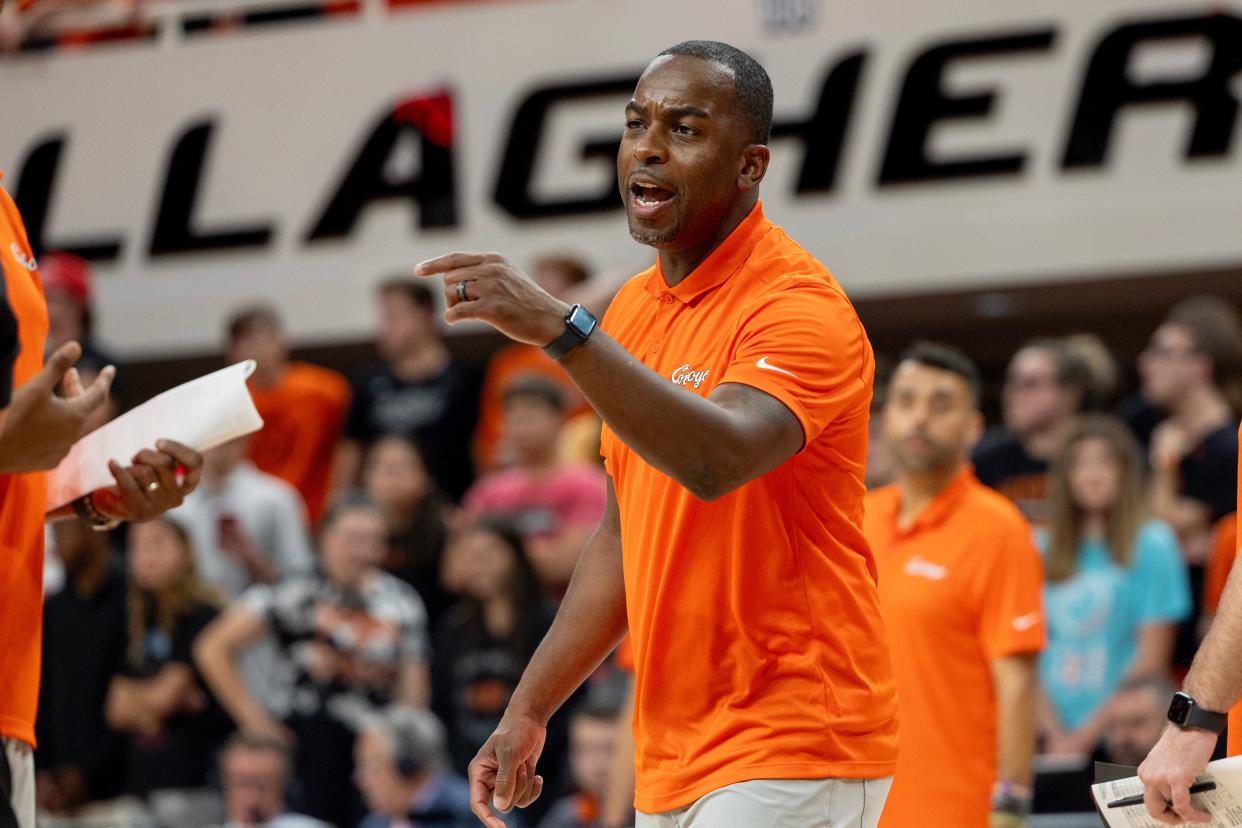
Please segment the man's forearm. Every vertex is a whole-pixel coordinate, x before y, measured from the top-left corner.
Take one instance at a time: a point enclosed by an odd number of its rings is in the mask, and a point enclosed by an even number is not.
[[[1242,659],[1238,658],[1242,642],[1242,574],[1235,565],[1227,581],[1216,617],[1204,641],[1194,659],[1193,664],[1184,686],[1199,706],[1209,710],[1224,712],[1233,706],[1242,694]]]
[[[1034,657],[1014,656],[999,660],[993,667],[997,698],[998,764],[998,780],[1028,787],[1032,779],[1032,757],[1035,745],[1037,712],[1035,666]]]
[[[619,642],[626,629],[625,601],[620,538],[614,529],[601,524],[585,547],[553,624],[532,658],[510,702],[509,711],[529,715],[544,724]]]
[[[753,469],[753,440],[723,406],[692,393],[687,393],[637,360],[606,333],[598,330],[587,342],[559,361],[596,411],[621,440],[654,467],[676,480],[696,495],[709,499],[725,493],[768,468]]]

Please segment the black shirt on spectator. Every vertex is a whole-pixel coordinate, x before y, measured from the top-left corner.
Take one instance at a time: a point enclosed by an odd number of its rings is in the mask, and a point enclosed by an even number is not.
[[[131,734],[129,756],[129,791],[141,795],[157,790],[205,787],[215,766],[217,751],[232,728],[230,720],[211,694],[194,666],[192,651],[195,640],[218,613],[217,607],[204,603],[197,603],[177,619],[170,635],[154,623],[153,607],[149,613],[143,644],[143,661],[136,666],[127,658],[123,661],[122,674],[131,679],[147,679],[155,676],[168,664],[183,664],[194,670],[197,691],[201,696],[201,705],[198,710],[175,713],[165,720],[160,731],[152,735]]]
[[[473,472],[470,444],[477,418],[478,383],[461,364],[452,360],[445,370],[437,375],[411,382],[398,378],[385,363],[354,378],[351,405],[345,428],[345,436],[367,446],[384,436],[399,435],[412,440],[419,448],[429,473],[440,489],[455,501],[459,500],[472,482]]]
[[[1199,445],[1183,457],[1179,468],[1181,484],[1180,495],[1204,503],[1211,511],[1211,521],[1214,522],[1235,511],[1237,496],[1238,440],[1237,423],[1230,423],[1207,435]]]
[[[105,705],[110,682],[118,662],[123,658],[126,644],[126,580],[120,566],[113,564],[91,595],[77,592],[70,578],[61,591],[48,598],[44,606],[41,680],[36,734],[38,745],[35,764],[40,771],[72,766],[82,773],[91,800],[111,799],[120,793],[124,763],[125,736],[109,728],[105,719]]]
[[[980,443],[972,455],[976,475],[982,483],[1004,495],[1018,506],[1028,521],[1036,525],[1046,523],[1049,476],[1049,462],[1031,457],[1018,439],[1007,432],[1001,432]]]

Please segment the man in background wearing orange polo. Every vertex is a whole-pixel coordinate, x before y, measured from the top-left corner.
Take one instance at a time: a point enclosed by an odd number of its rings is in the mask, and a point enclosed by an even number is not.
[[[249,458],[260,470],[284,479],[301,493],[312,526],[317,523],[324,510],[332,480],[333,463],[349,404],[350,392],[348,381],[336,372],[316,365],[290,360],[290,344],[277,312],[265,305],[238,311],[229,322],[227,355],[230,362],[254,359],[257,367],[247,385],[264,424],[262,430],[252,437],[248,451]]]
[[[727,44],[695,40],[672,47],[647,66],[627,107],[618,157],[618,178],[632,237],[658,250],[657,263],[622,286],[599,331],[587,310],[558,301],[498,255],[457,253],[421,263],[418,275],[443,274],[448,320],[482,319],[516,340],[547,347],[605,421],[602,444],[609,480],[606,514],[583,552],[555,622],[520,682],[499,727],[470,765],[473,812],[490,828],[502,826],[489,809],[527,806],[543,788],[536,769],[550,716],[629,630],[636,666],[634,700],[637,825],[643,828],[871,828],[878,822],[897,757],[896,693],[879,610],[875,565],[861,531],[867,428],[874,360],[865,332],[841,289],[826,269],[764,216],[757,192],[768,166],[773,91],[767,74],[753,59]]]
[[[881,603],[901,705],[902,743],[897,772],[881,825],[887,828],[962,828],[969,826],[1015,826],[1024,824],[1031,800],[1031,762],[1035,744],[1036,657],[1044,642],[1041,563],[1025,519],[1009,500],[978,482],[966,459],[983,430],[983,418],[978,409],[980,382],[975,364],[957,350],[921,342],[904,354],[888,386],[882,429],[898,471],[896,484],[868,494],[864,528],[879,567]]]

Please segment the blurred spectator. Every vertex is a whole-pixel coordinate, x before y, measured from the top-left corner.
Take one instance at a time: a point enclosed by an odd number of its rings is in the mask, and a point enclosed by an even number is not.
[[[531,562],[543,586],[559,596],[566,588],[582,548],[598,524],[603,512],[606,494],[606,477],[600,467],[566,463],[558,457],[557,446],[564,423],[565,409],[563,394],[556,384],[540,376],[517,377],[504,391],[504,435],[514,454],[515,466],[487,474],[474,484],[463,499],[463,510],[473,518],[486,514],[509,516],[522,533]]]
[[[1062,340],[1064,347],[1079,359],[1086,368],[1090,376],[1090,381],[1080,409],[1087,411],[1096,411],[1107,410],[1115,401],[1121,389],[1121,370],[1116,358],[1099,336],[1089,333],[1080,333],[1067,336]]]
[[[298,491],[282,479],[258,470],[246,459],[249,437],[243,437],[205,452],[202,478],[199,486],[172,515],[184,524],[193,542],[199,572],[228,599],[234,599],[253,584],[268,584],[312,573],[315,563],[309,538],[305,508]],[[250,648],[242,655],[241,670],[248,689],[262,699],[281,692],[277,644],[270,634]]]
[[[1041,525],[1046,521],[1049,464],[1062,442],[1070,422],[1092,396],[1092,380],[1090,369],[1077,353],[1058,340],[1038,339],[1028,343],[1014,355],[1008,366],[1002,397],[1004,428],[987,435],[971,455],[979,481],[1012,499],[1031,523]]]
[[[368,453],[363,475],[363,484],[368,495],[384,512],[388,529],[388,549],[383,568],[415,588],[424,602],[428,616],[428,629],[436,629],[440,618],[453,599],[441,584],[440,570],[448,534],[449,507],[435,490],[417,446],[405,437],[391,436],[380,439]]]
[[[895,482],[896,472],[890,447],[883,436],[883,423],[882,412],[886,400],[888,385],[894,368],[892,358],[879,352],[875,357],[874,389],[870,409],[870,417],[868,423],[868,435],[865,485],[869,491]]]
[[[1052,473],[1050,522],[1044,541],[1048,643],[1040,662],[1041,681],[1048,703],[1041,718],[1046,753],[1091,753],[1101,737],[1107,714],[1107,702],[1126,677],[1147,674],[1165,674],[1170,670],[1176,624],[1190,614],[1191,602],[1185,566],[1180,557],[1175,537],[1164,523],[1143,520],[1141,460],[1135,440],[1120,421],[1105,415],[1087,415],[1073,425]]]
[[[583,705],[571,715],[569,729],[569,767],[577,792],[556,802],[545,817],[539,824],[539,828],[597,828],[601,826],[600,807],[608,792],[617,744],[618,710],[614,707]]]
[[[1168,522],[1177,533],[1187,560],[1193,565],[1203,565],[1208,554],[1213,523],[1235,510],[1238,448],[1237,419],[1221,386],[1226,375],[1237,368],[1242,351],[1242,328],[1235,310],[1224,302],[1210,297],[1199,297],[1177,304],[1153,335],[1139,362],[1145,399],[1169,413],[1167,419],[1154,429],[1150,452],[1154,514]]]
[[[125,740],[105,722],[105,703],[112,677],[126,650],[126,578],[112,551],[108,534],[93,531],[79,521],[61,521],[51,524],[51,534],[65,574],[64,587],[45,601],[39,706],[40,714],[36,722],[37,797],[41,811],[61,816],[75,816],[87,803],[118,796],[123,779]]]
[[[227,741],[219,756],[220,782],[223,794],[226,828],[329,828],[326,823],[287,811],[286,793],[294,783],[291,751],[284,743],[269,736],[260,736],[236,733]]]
[[[314,558],[309,539],[305,508],[296,490],[283,480],[260,471],[246,460],[249,437],[242,437],[204,453],[204,466],[200,485],[173,514],[188,530],[193,541],[199,573],[229,598],[234,598],[255,583],[271,583],[291,577],[309,574],[314,569]]]
[[[533,374],[543,376],[560,388],[566,401],[568,418],[572,419],[591,410],[574,383],[557,363],[536,346],[525,344],[510,344],[492,355],[485,374],[479,404],[479,419],[474,439],[476,459],[480,470],[507,467],[517,459],[504,434],[505,406],[505,391],[518,376]],[[533,263],[530,275],[537,284],[555,297],[567,301],[574,288],[588,281],[590,273],[585,264],[571,256],[543,256]]]
[[[550,625],[555,611],[544,599],[516,528],[501,519],[484,519],[467,527],[450,541],[445,560],[445,576],[461,593],[461,600],[446,615],[437,635],[433,652],[434,708],[449,730],[449,748],[453,768],[464,775],[472,759],[497,726],[524,669]],[[564,713],[557,713],[550,722],[540,769],[549,798],[558,795],[567,741]],[[536,813],[548,805],[537,801],[527,813]]]
[[[441,338],[433,296],[427,285],[400,276],[383,283],[378,290],[379,329],[377,347],[384,362],[354,378],[353,396],[338,460],[337,480],[339,485],[351,485],[357,480],[363,451],[382,436],[396,434],[412,439],[419,447],[428,470],[437,487],[456,502],[467,489],[473,478],[470,443],[477,415],[477,388],[467,370],[453,359]]]
[[[147,798],[156,815],[178,813],[177,824],[201,825],[215,814],[200,810],[199,800],[214,800],[207,787],[216,751],[228,732],[228,720],[204,684],[193,663],[192,650],[203,629],[217,616],[219,603],[214,590],[197,576],[188,534],[180,524],[167,517],[129,527],[129,574],[126,604],[126,651],[119,674],[112,679],[106,702],[107,724],[128,734],[129,752],[127,781],[130,792]]]
[[[53,353],[68,341],[77,341],[82,347],[82,360],[95,365],[96,373],[106,365],[115,364],[113,359],[98,347],[93,334],[93,277],[91,267],[86,260],[74,254],[53,251],[44,253],[39,259],[39,273],[47,303],[49,328],[45,348],[47,354]]]
[[[307,814],[338,825],[354,825],[364,812],[361,801],[351,783],[353,739],[370,712],[394,702],[424,708],[429,698],[425,609],[412,588],[379,568],[385,552],[386,527],[382,513],[371,500],[348,492],[330,507],[320,526],[320,572],[270,585],[256,585],[246,592],[205,634],[195,654],[205,677],[239,727],[247,731],[296,741],[295,765],[302,787],[298,809]],[[255,699],[242,680],[235,663],[240,653],[270,631],[278,637],[292,691],[284,698]]]
[[[355,779],[371,812],[358,828],[466,828],[478,824],[471,811],[468,780],[449,771],[444,727],[434,714],[424,710],[393,708],[375,717],[359,736],[355,748]]]
[[[300,492],[312,525],[318,521],[323,512],[332,478],[332,466],[349,404],[350,392],[348,381],[336,372],[304,362],[291,361],[289,340],[275,311],[267,307],[256,307],[238,312],[228,324],[228,360],[233,363],[253,358],[257,366],[248,384],[257,409],[264,422],[262,430],[251,438],[248,455],[258,469],[286,480]]]
[[[1117,764],[1136,766],[1142,763],[1155,745],[1168,722],[1167,716],[1168,704],[1176,689],[1166,676],[1160,675],[1135,675],[1122,682],[1114,693],[1105,716],[1103,740],[1107,761]]]

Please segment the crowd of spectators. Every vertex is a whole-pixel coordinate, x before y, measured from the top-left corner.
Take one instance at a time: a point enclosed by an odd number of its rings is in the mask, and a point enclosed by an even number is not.
[[[69,521],[50,527],[38,760],[38,802],[50,825],[101,824],[120,815],[133,825],[462,826],[472,824],[463,780],[469,761],[496,725],[527,662],[550,624],[581,548],[604,509],[606,479],[598,460],[598,419],[555,363],[529,345],[501,349],[481,374],[457,359],[442,337],[435,297],[425,284],[396,277],[376,290],[378,363],[348,379],[326,368],[295,361],[275,308],[240,308],[224,333],[226,358],[256,360],[251,390],[266,424],[261,432],[207,452],[200,489],[163,519],[102,535]],[[1083,771],[1090,757],[1135,763],[1157,739],[1168,694],[1187,664],[1236,553],[1237,416],[1230,381],[1242,362],[1242,330],[1236,309],[1217,299],[1193,298],[1173,307],[1137,363],[1134,393],[1117,400],[1126,371],[1093,336],[1033,340],[1012,356],[1002,387],[1000,421],[980,439],[972,458],[978,479],[1017,503],[1043,556],[1047,644],[1039,657],[1041,773],[1035,784],[1037,811],[1085,807]],[[608,663],[552,721],[540,765],[546,793],[531,810],[504,816],[511,826],[579,828],[628,824],[617,799],[616,767],[625,765],[625,670]],[[71,257],[44,256],[48,294],[64,304],[52,317],[51,341],[89,335],[90,271]],[[565,297],[588,282],[584,266],[566,257],[549,257],[532,268],[542,284]],[[873,428],[867,486],[882,487],[894,474],[882,431]],[[876,410],[882,409],[887,379],[877,378]]]

